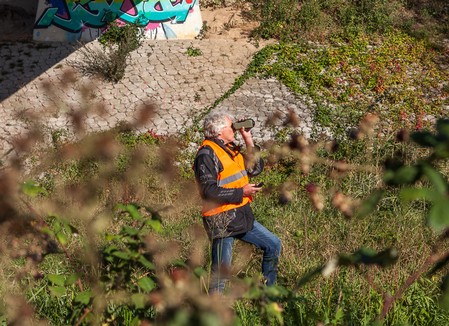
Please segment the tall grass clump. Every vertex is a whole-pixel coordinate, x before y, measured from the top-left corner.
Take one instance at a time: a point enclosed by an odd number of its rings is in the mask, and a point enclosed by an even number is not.
[[[116,83],[123,78],[127,64],[130,58],[130,53],[138,48],[142,43],[144,36],[144,32],[138,22],[134,24],[125,24],[119,27],[118,22],[114,21],[109,23],[106,29],[98,39],[100,46],[99,48],[92,45],[85,45],[78,49],[81,58],[69,62],[69,65],[78,70],[85,75],[90,76],[102,76],[105,80]]]

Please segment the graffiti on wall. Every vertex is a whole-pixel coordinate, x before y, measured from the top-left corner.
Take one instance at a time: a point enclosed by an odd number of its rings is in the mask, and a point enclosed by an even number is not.
[[[146,30],[147,37],[154,38],[159,30],[164,34],[164,38],[176,38],[176,34],[171,27],[175,24],[183,24],[187,18],[193,11],[197,0],[45,0],[45,7],[37,18],[34,28],[36,30],[47,29],[54,26],[68,33],[80,34],[88,29],[97,29],[100,34],[105,28],[107,23],[114,20],[119,23],[135,23],[142,27]]]

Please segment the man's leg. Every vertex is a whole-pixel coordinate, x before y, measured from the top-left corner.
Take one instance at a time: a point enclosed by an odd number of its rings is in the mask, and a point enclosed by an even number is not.
[[[263,251],[262,272],[266,280],[266,285],[272,285],[276,282],[278,261],[280,255],[281,249],[281,242],[279,238],[255,220],[253,229],[242,236],[238,238],[246,242],[253,244],[258,248],[262,249]]]
[[[228,237],[226,238],[214,239],[212,243],[212,255],[211,278],[209,288],[209,293],[219,293],[223,292],[225,286],[225,282],[230,278],[231,270],[232,253],[234,238],[232,237]]]

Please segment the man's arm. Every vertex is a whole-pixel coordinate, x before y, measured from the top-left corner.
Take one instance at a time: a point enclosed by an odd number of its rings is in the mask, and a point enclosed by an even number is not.
[[[243,188],[225,188],[217,186],[218,173],[221,168],[221,164],[213,152],[211,148],[203,147],[198,153],[195,159],[194,168],[195,176],[200,189],[201,197],[206,200],[210,200],[219,203],[241,203],[243,199]]]
[[[263,161],[259,154],[259,147],[255,146],[253,141],[251,131],[246,131],[243,127],[240,132],[245,143],[246,149],[246,154],[244,155],[245,161],[245,166],[249,176],[252,177],[256,176],[262,172],[264,165]]]

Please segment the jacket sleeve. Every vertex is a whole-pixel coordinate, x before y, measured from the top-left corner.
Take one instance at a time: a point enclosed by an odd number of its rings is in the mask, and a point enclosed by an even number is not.
[[[210,200],[221,204],[230,203],[241,203],[243,199],[243,188],[224,188],[218,186],[218,174],[222,169],[222,165],[211,148],[203,147],[197,154],[194,164],[195,177],[200,191],[201,197],[206,200]]]

